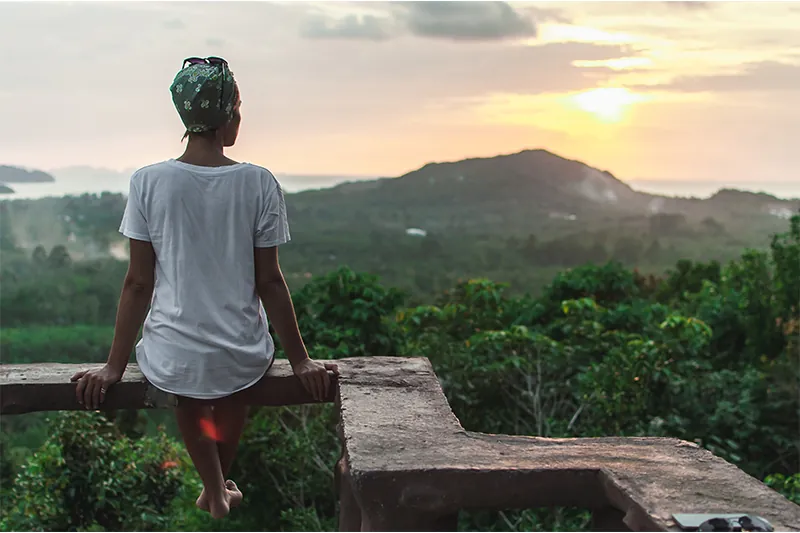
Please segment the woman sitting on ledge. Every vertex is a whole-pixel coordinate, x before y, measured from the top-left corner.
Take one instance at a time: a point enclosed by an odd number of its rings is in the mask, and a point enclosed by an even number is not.
[[[205,487],[196,504],[217,519],[226,516],[243,498],[234,481],[226,480],[246,419],[247,407],[231,397],[255,384],[265,375],[274,360],[274,344],[268,330],[268,315],[296,375],[317,401],[326,398],[331,382],[327,371],[338,372],[336,365],[310,360],[299,332],[291,298],[279,265],[277,247],[290,239],[283,193],[274,176],[264,168],[231,160],[224,155],[224,149],[235,144],[241,119],[239,90],[226,61],[215,58],[185,60],[171,87],[172,98],[185,127],[188,143],[183,156],[142,168],[133,174],[120,232],[130,239],[130,264],[121,292],[112,347],[106,364],[102,369],[79,372],[74,377],[78,400],[88,409],[99,409],[109,388],[123,376],[140,327],[144,324],[142,340],[135,346],[138,365],[152,386],[180,397],[176,417],[184,442]],[[211,437],[202,429],[209,421],[214,427]]]

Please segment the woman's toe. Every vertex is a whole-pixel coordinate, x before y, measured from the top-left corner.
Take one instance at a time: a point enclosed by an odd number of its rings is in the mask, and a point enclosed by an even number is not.
[[[226,480],[225,484],[228,491],[230,495],[231,507],[235,507],[239,505],[243,500],[243,496],[241,492],[238,488],[236,484],[231,480]]]

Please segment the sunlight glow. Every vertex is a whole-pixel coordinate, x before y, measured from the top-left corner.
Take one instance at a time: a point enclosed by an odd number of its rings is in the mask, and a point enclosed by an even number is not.
[[[581,68],[608,68],[615,71],[625,70],[635,68],[650,67],[653,63],[652,59],[645,57],[622,57],[605,60],[576,60],[572,62],[573,66]]]
[[[553,42],[578,42],[604,44],[619,44],[632,43],[636,41],[635,37],[627,33],[617,32],[613,33],[590,27],[564,24],[544,24],[540,27],[538,36],[535,40],[539,44]]]
[[[599,88],[577,94],[571,97],[572,102],[580,109],[593,115],[603,122],[618,122],[622,120],[624,113],[630,105],[649,99],[643,95],[636,94],[625,88]]]
[[[638,92],[622,87],[603,87],[567,93],[541,93],[537,94],[497,93],[469,102],[464,102],[466,112],[461,119],[464,127],[477,123],[495,126],[510,126],[521,131],[535,132],[537,136],[553,134],[551,143],[569,150],[577,149],[574,143],[601,142],[606,150],[631,130],[643,126],[642,119],[652,128],[653,121],[663,120],[665,113],[674,118],[675,112],[683,106],[709,105],[710,95],[697,93]],[[584,144],[578,144],[585,151]]]

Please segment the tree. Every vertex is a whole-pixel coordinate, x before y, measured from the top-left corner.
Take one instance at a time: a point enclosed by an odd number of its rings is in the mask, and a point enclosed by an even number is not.
[[[12,220],[7,202],[0,202],[0,250],[5,251],[12,251],[17,249],[16,239],[13,232]]]
[[[47,264],[48,260],[48,255],[46,250],[43,246],[39,245],[34,249],[32,255],[32,259],[35,265],[39,266],[43,266]]]
[[[405,294],[395,289],[386,289],[379,284],[376,276],[356,273],[347,268],[341,268],[325,276],[315,278],[293,296],[300,327],[309,345],[323,358],[363,355],[375,356],[395,354],[399,339],[391,318],[405,298]]]
[[[47,259],[47,263],[50,268],[57,269],[64,268],[72,264],[72,260],[65,246],[61,245],[58,245],[53,247]]]

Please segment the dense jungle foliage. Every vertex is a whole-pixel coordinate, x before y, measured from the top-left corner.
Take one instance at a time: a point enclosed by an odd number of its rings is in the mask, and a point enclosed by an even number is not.
[[[613,261],[561,270],[535,296],[483,278],[463,280],[420,305],[403,291],[384,287],[376,277],[343,267],[310,280],[293,293],[301,328],[313,358],[390,355],[425,356],[431,359],[455,413],[469,430],[555,437],[667,435],[699,443],[800,504],[800,217],[795,216],[786,232],[773,238],[767,251],[748,250],[728,263],[680,261],[662,276],[645,275]],[[336,510],[332,468],[340,452],[335,432],[335,413],[331,405],[300,408],[258,409],[252,413],[232,475],[245,494],[245,504],[217,523],[193,506],[201,486],[167,412],[73,413],[3,417],[0,461],[1,529],[81,531],[125,530],[335,530]],[[55,247],[3,265],[1,362],[103,362],[111,342],[116,301],[125,263],[109,260],[73,261],[66,249]],[[582,509],[537,509],[461,513],[461,530],[579,530],[588,526],[589,514]]]

